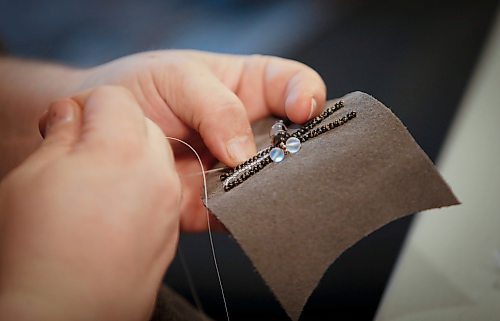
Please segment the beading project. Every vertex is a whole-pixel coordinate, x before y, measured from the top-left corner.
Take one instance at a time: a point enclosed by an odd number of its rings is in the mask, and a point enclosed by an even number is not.
[[[227,171],[220,175],[220,179],[223,183],[223,187],[226,192],[241,184],[250,177],[260,171],[272,162],[278,163],[284,160],[286,155],[295,154],[300,150],[301,144],[309,140],[346,123],[350,120],[356,117],[356,112],[352,111],[346,114],[342,117],[322,126],[318,127],[323,121],[344,106],[343,101],[339,101],[316,117],[309,121],[299,129],[292,133],[289,133],[288,129],[283,120],[278,121],[270,128],[270,136],[272,140],[272,145],[260,151],[254,156],[236,167]]]

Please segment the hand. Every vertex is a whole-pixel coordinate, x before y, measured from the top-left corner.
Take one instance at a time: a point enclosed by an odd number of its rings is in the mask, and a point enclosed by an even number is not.
[[[132,96],[124,88],[108,88],[95,89],[92,93],[54,103],[48,112],[46,137],[40,148],[13,171],[0,183],[0,319],[61,320],[133,320],[146,319],[152,311],[158,287],[168,264],[174,256],[178,237],[180,200],[180,182],[176,172],[172,153],[160,129],[145,117]]]
[[[182,139],[192,144],[201,155],[206,167],[213,166],[216,158],[229,166],[234,166],[255,154],[256,150],[250,126],[251,122],[272,114],[288,118],[294,122],[302,123],[321,112],[325,102],[325,86],[319,75],[309,67],[294,61],[268,56],[237,56],[188,51],[156,51],[129,56],[79,73],[79,90],[110,84],[124,86],[131,91],[147,116],[160,126],[166,135]],[[200,171],[198,163],[191,151],[178,144],[173,144],[177,168],[181,176],[183,191],[181,226],[183,230],[198,231],[206,229],[205,209],[200,199],[201,177],[191,175]]]

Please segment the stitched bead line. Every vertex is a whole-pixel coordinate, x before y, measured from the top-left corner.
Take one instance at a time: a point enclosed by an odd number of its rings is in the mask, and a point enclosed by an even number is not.
[[[305,124],[299,129],[295,132],[289,135],[300,139],[302,135],[303,135],[312,129],[326,118],[333,114],[335,112],[344,107],[343,101],[339,101],[329,108],[324,111],[318,116],[312,119]],[[220,180],[223,181],[232,175],[232,174],[245,168],[250,164],[254,163],[257,159],[261,158],[270,152],[273,146],[269,146],[269,147],[259,152],[253,157],[235,167],[220,175]]]
[[[328,131],[338,127],[346,123],[356,117],[356,111],[351,111],[342,117],[322,126],[318,127],[324,120],[344,106],[343,102],[339,101],[333,106],[327,109],[318,116],[309,121],[299,129],[291,134],[279,132],[279,136],[274,137],[272,145],[260,151],[254,156],[236,167],[220,175],[220,179],[223,183],[224,190],[228,191],[242,183],[274,161],[271,157],[271,151],[277,147],[283,149],[284,153],[278,150],[283,156],[289,154],[285,146],[285,142],[288,138],[293,137],[299,139],[301,143],[318,136]],[[281,121],[276,125],[285,127]]]
[[[344,107],[344,105],[343,101],[340,101],[336,103],[332,107],[328,108],[324,111],[318,116],[312,119],[305,124],[299,129],[295,132],[290,135],[300,139],[301,136],[308,132],[323,121],[325,119],[337,111]]]

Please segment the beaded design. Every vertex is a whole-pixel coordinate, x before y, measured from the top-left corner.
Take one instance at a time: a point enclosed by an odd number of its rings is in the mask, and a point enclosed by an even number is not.
[[[352,111],[346,114],[342,117],[324,125],[319,126],[323,121],[335,112],[344,107],[343,101],[339,101],[333,106],[325,110],[318,116],[310,120],[299,129],[290,134],[287,130],[282,120],[278,121],[271,129],[271,134],[273,141],[272,145],[260,151],[254,156],[236,167],[228,170],[220,175],[220,179],[223,184],[224,191],[228,191],[239,185],[271,163],[273,162],[273,157],[272,152],[282,150],[285,155],[277,155],[282,156],[297,152],[300,148],[300,144],[342,125],[356,117],[356,112]],[[274,158],[274,162],[280,162],[284,157]],[[287,149],[287,142],[294,142],[293,150],[290,144]],[[295,139],[289,140],[291,137]],[[296,139],[300,141],[299,144]]]

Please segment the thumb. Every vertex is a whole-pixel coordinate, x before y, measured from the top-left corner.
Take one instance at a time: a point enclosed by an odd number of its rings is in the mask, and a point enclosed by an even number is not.
[[[56,152],[57,155],[66,151],[79,139],[81,124],[81,108],[76,102],[70,99],[65,99],[52,103],[47,112],[40,121],[39,125],[42,136],[44,136],[44,140],[40,148],[42,153],[52,153]]]

